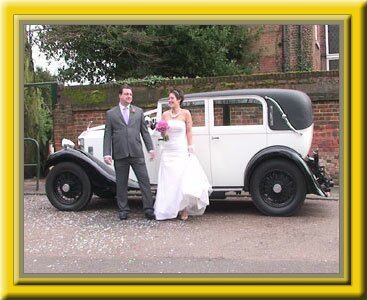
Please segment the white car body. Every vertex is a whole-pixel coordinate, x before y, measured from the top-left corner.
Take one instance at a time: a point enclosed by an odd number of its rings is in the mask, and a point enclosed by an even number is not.
[[[304,159],[307,155],[311,146],[313,131],[313,124],[307,128],[302,130],[298,133],[291,131],[278,131],[272,130],[266,125],[268,122],[268,115],[267,106],[264,99],[256,95],[245,95],[244,99],[255,100],[261,103],[263,113],[262,114],[263,122],[259,125],[229,126],[214,126],[214,111],[213,98],[200,98],[187,100],[184,104],[189,105],[194,102],[204,101],[205,118],[205,122],[204,126],[198,126],[194,123],[192,128],[193,140],[195,147],[195,154],[198,158],[212,186],[217,187],[216,190],[228,190],[228,186],[235,190],[241,190],[244,182],[244,170],[251,158],[260,150],[273,145],[283,145],[293,149],[299,153]],[[103,161],[103,145],[104,125],[100,125],[86,130],[78,138],[79,144],[86,151]],[[149,177],[152,185],[157,184],[161,145],[165,142],[160,139],[160,134],[148,127],[151,134],[156,153],[156,159],[151,161],[145,147],[144,150]],[[160,120],[167,101],[163,100],[158,102],[157,109],[146,112],[145,115],[147,119]],[[138,187],[136,176],[131,168],[130,177],[132,187]],[[221,100],[231,100],[238,99],[238,96],[231,96],[227,97],[220,97]]]
[[[261,212],[270,215],[286,216],[294,213],[302,206],[306,194],[310,193],[327,196],[333,181],[327,178],[324,167],[319,166],[318,152],[312,157],[308,156],[312,142],[314,125],[311,99],[305,93],[293,90],[275,89],[243,89],[190,94],[186,95],[182,106],[190,111],[193,121],[192,135],[195,152],[212,186],[213,192],[210,197],[225,198],[225,192],[231,191],[240,192],[249,192],[254,203]],[[79,210],[85,207],[93,194],[107,198],[115,197],[116,190],[116,180],[113,166],[106,165],[103,160],[104,125],[86,129],[78,138],[79,150],[65,144],[64,149],[51,155],[46,163],[46,167],[50,170],[46,183],[47,195],[54,206],[63,210]],[[152,189],[156,188],[159,168],[161,147],[165,142],[154,128],[165,110],[169,109],[167,97],[159,100],[156,109],[145,112],[146,124],[151,135],[157,158],[151,161],[144,146],[145,158]],[[139,187],[135,174],[131,168],[128,186],[134,189]]]
[[[103,142],[105,125],[100,125],[94,127],[88,128],[79,135],[78,140],[79,147],[97,158],[104,163],[103,154]],[[135,188],[139,187],[136,176],[133,170],[130,168],[129,181],[129,186]],[[146,157],[148,171],[151,179],[154,174],[156,172],[153,170],[154,162],[149,162],[148,155],[146,149],[144,149],[145,159]],[[146,119],[151,120],[150,116],[155,115],[157,110],[156,109],[145,112]],[[152,129],[148,128],[148,129],[153,137],[154,132]],[[105,165],[109,167],[114,171],[114,165]]]

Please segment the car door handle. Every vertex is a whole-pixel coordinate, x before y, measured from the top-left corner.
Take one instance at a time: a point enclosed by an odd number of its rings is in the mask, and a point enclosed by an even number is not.
[[[219,137],[216,137],[212,136],[211,139],[214,140],[219,140]]]

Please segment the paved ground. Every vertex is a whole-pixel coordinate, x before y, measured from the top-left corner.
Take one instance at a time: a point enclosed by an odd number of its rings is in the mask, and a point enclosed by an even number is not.
[[[203,216],[190,218],[185,222],[176,219],[165,221],[145,220],[138,196],[130,195],[129,200],[131,208],[130,218],[124,222],[117,219],[117,204],[113,201],[94,197],[86,209],[79,212],[62,212],[52,206],[44,193],[44,182],[40,181],[40,191],[35,191],[35,181],[26,180],[24,184],[23,239],[23,270],[25,274],[78,274],[99,274],[103,273],[119,277],[134,274],[165,274],[168,278],[179,274],[202,277],[201,273],[223,273],[226,277],[250,274],[290,274],[305,274],[312,277],[316,274],[333,275],[338,274],[341,266],[340,257],[339,205],[336,188],[331,201],[307,198],[301,210],[296,216],[282,218],[265,216],[258,212],[251,201],[217,201],[212,203]]]

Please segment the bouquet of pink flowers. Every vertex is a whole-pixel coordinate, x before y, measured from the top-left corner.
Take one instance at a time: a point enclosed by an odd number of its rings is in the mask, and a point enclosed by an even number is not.
[[[169,128],[169,126],[165,119],[163,119],[159,121],[156,126],[156,130],[161,133],[161,137],[162,136],[164,141],[168,141],[169,139],[169,135],[168,137],[167,131]]]

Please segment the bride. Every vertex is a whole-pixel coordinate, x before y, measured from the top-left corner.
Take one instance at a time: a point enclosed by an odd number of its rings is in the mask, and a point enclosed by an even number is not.
[[[199,162],[194,154],[194,146],[192,143],[192,118],[189,110],[183,109],[180,106],[184,100],[184,96],[182,90],[172,89],[169,93],[169,99],[168,104],[170,109],[162,114],[162,122],[166,121],[166,131],[160,130],[163,138],[163,144],[159,169],[157,190],[154,208],[157,220],[164,220],[178,217],[183,220],[187,220],[189,215],[202,215],[206,207],[209,203],[209,194],[211,191],[211,187],[203,170]]]

